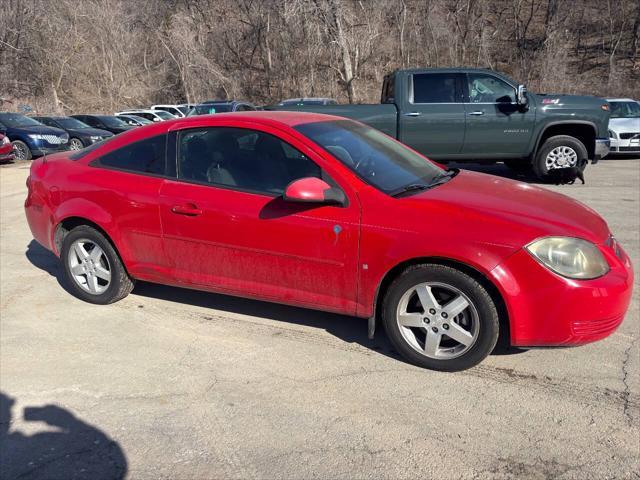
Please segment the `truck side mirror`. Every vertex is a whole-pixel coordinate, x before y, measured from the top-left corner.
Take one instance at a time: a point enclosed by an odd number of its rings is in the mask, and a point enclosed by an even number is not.
[[[522,85],[518,85],[516,95],[516,103],[522,107],[526,107],[528,103],[527,92],[526,86],[521,84]]]

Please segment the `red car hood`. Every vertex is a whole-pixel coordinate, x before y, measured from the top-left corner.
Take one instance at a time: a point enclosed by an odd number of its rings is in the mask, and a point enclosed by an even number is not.
[[[459,222],[464,222],[464,229],[477,240],[519,248],[542,236],[569,236],[583,238],[602,245],[609,235],[609,229],[604,219],[589,207],[569,197],[534,185],[476,172],[462,171],[445,184],[406,198],[414,202],[416,207],[429,205],[447,214],[450,222],[452,215]]]

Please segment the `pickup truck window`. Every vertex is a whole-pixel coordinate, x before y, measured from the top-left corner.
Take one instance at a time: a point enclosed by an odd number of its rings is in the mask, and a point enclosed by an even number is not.
[[[456,74],[442,73],[428,73],[424,74],[416,74],[412,75],[413,97],[412,103],[417,104],[440,103],[456,103]]]
[[[381,99],[380,103],[384,104],[389,103],[395,103],[394,91],[395,93],[395,75],[387,75],[384,80]]]
[[[340,161],[364,181],[387,194],[401,190],[405,186],[422,185],[426,187],[433,182],[435,177],[442,175],[443,171],[420,155],[379,131],[368,126],[348,120],[336,120],[301,124],[294,127],[298,131],[313,141]]]
[[[469,100],[470,103],[513,103],[516,101],[515,94],[515,89],[507,83],[491,75],[476,73],[471,73],[467,75],[468,80]]]

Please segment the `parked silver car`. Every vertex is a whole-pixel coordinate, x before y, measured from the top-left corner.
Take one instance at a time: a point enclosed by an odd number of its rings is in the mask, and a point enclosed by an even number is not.
[[[607,99],[610,105],[611,114],[609,124],[610,148],[610,153],[631,153],[636,154],[640,153],[640,102],[632,99],[618,98]]]

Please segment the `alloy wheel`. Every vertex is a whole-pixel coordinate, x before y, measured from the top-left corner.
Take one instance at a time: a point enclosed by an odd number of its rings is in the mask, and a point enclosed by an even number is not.
[[[15,158],[19,160],[26,160],[28,157],[28,153],[26,150],[28,147],[21,143],[14,143],[13,146]]]
[[[478,338],[480,322],[476,307],[466,295],[454,286],[442,283],[428,282],[414,286],[405,292],[398,303],[396,318],[401,334],[406,342],[417,352],[429,358],[440,360],[447,360],[459,357],[467,352],[474,344]]]
[[[576,167],[578,160],[577,152],[572,148],[565,145],[556,147],[549,152],[545,160],[547,170],[571,167]]]
[[[79,150],[83,148],[85,148],[84,147],[81,141],[78,139],[72,138],[69,143],[69,148],[72,150]]]
[[[99,295],[105,292],[111,283],[111,268],[107,257],[105,253],[99,245],[87,239],[79,239],[72,244],[68,254],[68,263],[72,278],[82,289],[91,294],[95,295]]]

